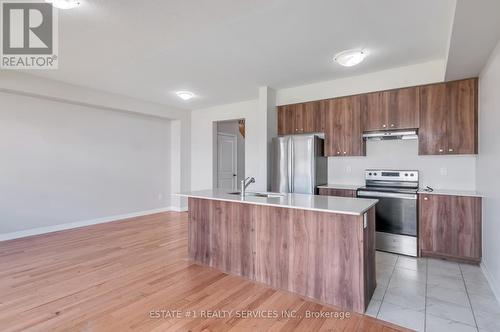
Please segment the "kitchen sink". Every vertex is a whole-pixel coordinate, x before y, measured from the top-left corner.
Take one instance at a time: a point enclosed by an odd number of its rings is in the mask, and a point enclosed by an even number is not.
[[[285,196],[283,194],[273,193],[266,193],[250,192],[246,192],[245,195],[246,196],[262,197],[267,198],[281,198]],[[230,192],[227,194],[234,195],[241,195],[241,192],[239,191],[235,192]]]

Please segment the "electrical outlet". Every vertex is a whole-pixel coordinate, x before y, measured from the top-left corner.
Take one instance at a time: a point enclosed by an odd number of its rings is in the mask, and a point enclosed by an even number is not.
[[[442,176],[446,176],[448,175],[447,168],[445,167],[441,167],[440,169],[440,173]]]
[[[163,195],[164,194],[160,193],[156,196],[158,197],[158,201],[161,201],[163,199]]]
[[[352,170],[351,166],[346,166],[345,169],[346,174],[347,173],[351,173],[352,171]]]

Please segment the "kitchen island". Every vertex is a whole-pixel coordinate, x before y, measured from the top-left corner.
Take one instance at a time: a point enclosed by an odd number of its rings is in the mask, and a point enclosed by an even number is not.
[[[296,293],[323,303],[362,313],[366,308],[376,287],[375,260],[375,205],[378,200],[292,194],[266,196],[249,193],[243,198],[223,190],[214,189],[180,194],[189,198],[189,258],[198,263],[212,267],[281,289]]]

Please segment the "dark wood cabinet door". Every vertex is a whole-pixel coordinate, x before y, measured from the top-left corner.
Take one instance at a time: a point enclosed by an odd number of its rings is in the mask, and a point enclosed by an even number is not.
[[[325,113],[326,124],[325,131],[325,154],[328,156],[361,156],[365,155],[365,144],[362,138],[363,124],[364,117],[361,110],[360,99],[359,95],[351,97],[346,97],[338,98],[322,101],[321,107]]]
[[[383,93],[379,92],[365,94],[360,96],[361,104],[361,108],[366,120],[364,124],[364,131],[371,131],[386,130],[388,127],[388,119],[387,112],[383,109],[382,102],[382,94]]]
[[[411,129],[419,127],[419,116],[420,104],[419,87],[412,87],[410,88],[405,88],[387,91],[382,92],[382,110],[387,114],[388,120],[388,124],[387,122],[388,129]]]
[[[481,258],[481,198],[475,197],[452,196],[442,195],[431,195],[421,194],[419,202],[420,209],[419,214],[419,228],[420,248],[423,256],[446,258],[454,260],[459,260],[471,262],[478,262]]]
[[[343,114],[341,106],[339,99],[322,100],[320,106],[325,115],[325,156],[340,156],[342,153],[343,139],[342,130],[342,122]]]
[[[296,122],[298,133],[307,133],[324,132],[324,116],[322,116],[320,108],[320,101],[314,101],[301,104],[300,105],[296,112],[301,115],[296,116]]]
[[[278,107],[277,111],[278,121],[278,135],[284,135],[308,133],[324,132],[325,118],[320,109],[320,102],[318,101],[288,105]]]
[[[444,238],[451,232],[449,220],[450,220],[450,207],[449,196],[431,195],[419,195],[419,232],[420,248],[423,254],[429,252],[443,253],[447,251],[448,244],[444,243],[446,239]]]
[[[356,190],[343,189],[329,188],[319,188],[319,195],[328,196],[346,197],[355,198],[356,196]]]
[[[476,154],[478,151],[478,108],[477,104],[478,94],[478,84],[477,79],[456,81],[447,83],[448,103],[449,112],[448,123],[448,141],[447,154]]]
[[[452,196],[451,200],[452,200],[451,218],[453,225],[453,232],[454,238],[451,243],[455,244],[456,242],[455,251],[451,254],[460,257],[469,258],[473,260],[480,260],[482,255],[481,238],[482,198],[476,197]]]
[[[298,134],[303,132],[304,131],[305,117],[306,117],[305,106],[304,104],[295,104],[297,105],[293,105],[294,109],[293,113],[295,117],[294,124],[295,125],[292,134]]]
[[[343,131],[342,133],[343,137],[343,149],[342,154],[345,156],[362,156],[366,155],[365,144],[362,137],[364,124],[364,115],[361,109],[361,98],[358,96],[341,98],[343,115],[342,119]]]
[[[294,134],[296,130],[296,105],[285,105],[283,106],[279,106],[277,109],[278,134],[279,135],[285,135]]]
[[[448,146],[447,137],[447,124],[448,120],[447,103],[447,88],[445,83],[424,86],[420,87],[420,112],[419,116],[420,120],[419,137],[419,155],[434,155],[445,154]]]

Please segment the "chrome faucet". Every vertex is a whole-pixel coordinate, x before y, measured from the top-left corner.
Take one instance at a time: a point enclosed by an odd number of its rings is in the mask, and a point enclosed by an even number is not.
[[[253,177],[247,177],[247,178],[241,181],[241,191],[240,189],[241,198],[243,198],[245,197],[245,193],[246,189],[250,184],[255,183],[255,178]]]

